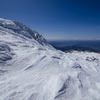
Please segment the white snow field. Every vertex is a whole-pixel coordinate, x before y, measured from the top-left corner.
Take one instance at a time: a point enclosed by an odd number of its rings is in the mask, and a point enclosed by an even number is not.
[[[35,31],[32,30],[26,26],[18,22],[2,19],[0,19],[0,100],[100,100],[100,54],[96,53],[84,52],[77,52],[75,51],[71,53],[65,53],[61,51],[55,49],[47,43],[45,39]]]

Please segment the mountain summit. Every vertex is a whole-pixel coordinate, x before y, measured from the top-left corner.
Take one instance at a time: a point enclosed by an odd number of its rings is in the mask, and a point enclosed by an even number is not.
[[[34,31],[28,27],[19,22],[2,19],[0,19],[0,100],[100,100],[100,54],[91,52],[92,53],[86,52],[77,52],[75,51],[71,53],[65,53],[61,51],[55,49],[47,43],[45,39],[38,32]]]

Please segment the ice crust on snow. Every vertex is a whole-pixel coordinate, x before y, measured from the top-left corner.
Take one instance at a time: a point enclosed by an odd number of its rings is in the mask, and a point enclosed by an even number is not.
[[[7,24],[9,23],[4,19],[3,20],[3,22],[1,22],[0,20],[0,100],[100,100],[100,54],[91,52],[79,52],[65,53],[61,51],[55,49],[46,42],[44,38],[39,35],[39,33],[33,31],[24,25],[17,22],[12,21],[8,22],[12,25],[3,25],[2,24],[4,21]],[[37,37],[37,33],[39,36],[41,37]]]

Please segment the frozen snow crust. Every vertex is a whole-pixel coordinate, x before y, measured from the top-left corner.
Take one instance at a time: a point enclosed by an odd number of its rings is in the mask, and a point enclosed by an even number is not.
[[[45,39],[37,32],[32,30],[26,26],[18,22],[1,19],[0,20],[0,100],[100,100],[100,54],[96,53],[82,52],[77,52],[75,51],[71,53],[65,53],[61,51],[55,49],[47,43]]]

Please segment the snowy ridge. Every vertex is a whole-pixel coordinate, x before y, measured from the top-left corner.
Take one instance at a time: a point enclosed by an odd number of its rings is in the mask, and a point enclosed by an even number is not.
[[[19,24],[21,23],[18,23],[14,22],[14,24],[17,28],[15,32],[13,28],[10,28],[0,25],[0,100],[100,100],[100,54],[95,53],[83,52],[79,52],[65,53],[55,49],[46,43],[42,41],[43,43],[39,42],[38,40],[34,38],[35,34],[30,35],[29,37],[25,35],[22,34],[22,30],[24,31],[26,30],[27,32],[26,25],[24,30],[24,26],[21,31],[18,30],[20,25]],[[41,40],[41,36],[39,39]],[[21,26],[23,26],[22,23]]]
[[[19,36],[19,34],[32,39],[33,38],[37,41],[42,44],[46,44],[47,43],[45,39],[44,39],[42,35],[41,35],[37,32],[33,30],[32,30],[28,27],[23,24],[16,21],[7,20],[0,18],[0,26],[4,27],[4,28],[12,30],[14,32],[16,33],[14,34],[18,34]]]
[[[10,25],[14,25],[13,21],[9,20],[6,20],[2,18],[0,18],[0,23]]]

